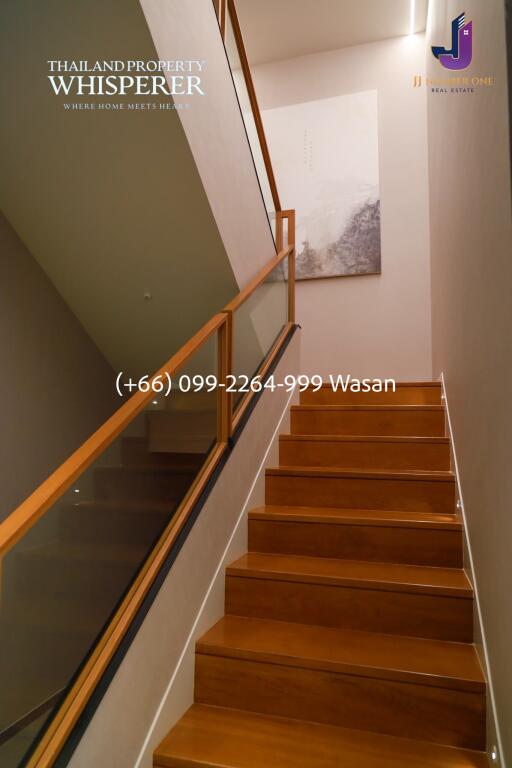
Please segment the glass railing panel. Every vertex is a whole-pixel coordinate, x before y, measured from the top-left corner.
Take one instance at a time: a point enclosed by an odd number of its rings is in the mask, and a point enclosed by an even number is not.
[[[205,384],[217,375],[217,336],[214,332],[172,378],[171,393],[153,392],[147,406],[21,539],[5,554],[1,562],[0,601],[0,766],[10,768],[19,765],[22,753],[29,749],[53,714],[164,530],[170,524],[217,442],[218,390]]]
[[[256,375],[288,321],[288,288],[285,258],[255,290],[251,295],[233,314],[233,374],[237,379],[237,386],[244,383],[242,376],[250,380]],[[233,396],[234,410],[240,405],[248,392],[238,391]]]
[[[232,22],[229,12],[226,16],[226,28],[224,42],[243,119],[262,195],[270,225],[275,239],[275,206],[259,138],[249,96],[247,85],[242,69]]]

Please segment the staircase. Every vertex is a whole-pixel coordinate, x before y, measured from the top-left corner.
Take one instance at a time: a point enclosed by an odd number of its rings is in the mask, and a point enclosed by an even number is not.
[[[226,615],[196,645],[195,702],[155,751],[154,767],[293,768],[400,768],[470,768],[488,766],[485,750],[485,682],[473,643],[473,592],[462,566],[462,523],[456,512],[456,492],[440,388],[437,383],[399,384],[395,393],[334,393],[329,387],[303,393],[300,404],[291,410],[291,434],[280,437],[280,467],[266,471],[266,505],[249,513],[248,553],[226,569]]]
[[[194,479],[205,458],[201,453],[175,453],[151,450],[151,426],[168,420],[168,412],[151,410],[144,418],[145,435],[122,437],[119,448],[119,463],[93,467],[87,482],[83,481],[75,503],[72,495],[51,511],[42,531],[34,529],[31,542],[13,550],[3,565],[0,598],[0,732],[19,721],[26,727],[42,702],[58,699],[91,647]],[[12,755],[19,759],[30,742],[19,726],[21,747],[14,738],[4,747],[0,741],[0,764],[10,764]],[[165,426],[158,429],[162,435],[166,434]]]

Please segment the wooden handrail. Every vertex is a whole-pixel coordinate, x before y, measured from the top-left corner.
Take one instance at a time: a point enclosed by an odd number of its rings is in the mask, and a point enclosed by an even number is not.
[[[27,768],[51,768],[57,758],[79,717],[112,659],[121,641],[129,628],[170,552],[178,539],[189,516],[220,458],[225,446],[218,444],[211,452],[199,476],[185,498],[176,515],[168,524],[150,555],[113,616],[108,627],[87,660],[57,713],[44,734],[27,764]]]
[[[290,323],[295,323],[295,226],[295,210],[278,211],[276,214],[276,245],[278,252],[283,248],[284,230],[284,220],[287,219],[287,231],[288,245],[293,248],[293,255],[289,258],[288,269],[288,318]]]
[[[51,506],[113,441],[142,410],[154,396],[154,392],[149,388],[148,392],[137,391],[89,438],[20,505],[0,525],[0,556],[4,555],[38,520]],[[226,322],[226,314],[219,313],[212,318],[151,377],[150,383],[156,378],[167,373],[171,375],[181,368],[206,340]]]
[[[144,408],[155,395],[150,386],[146,393],[138,390],[24,501],[0,525],[0,559],[20,539]],[[252,294],[284,259],[289,258],[289,277],[293,262],[294,248],[292,235],[292,243],[281,249],[279,253],[267,263],[237,296],[212,318],[149,379],[149,384],[158,377],[168,373],[172,375],[182,366],[213,333],[225,325],[220,341],[223,348],[220,358],[219,380],[223,380],[230,370],[232,342],[231,335],[231,316]],[[231,398],[223,396],[221,388],[219,407],[219,442],[225,442],[231,432]],[[288,217],[290,234],[290,221],[294,221],[294,211],[283,211],[278,219],[278,242],[282,243],[282,220]],[[293,282],[289,279],[289,296],[295,292]],[[295,319],[289,316],[292,323]]]
[[[168,523],[159,540],[146,560],[115,613],[109,625],[91,653],[62,704],[42,737],[28,763],[28,768],[50,768],[55,762],[79,717],[107,668],[183,529],[227,447],[228,441],[256,393],[251,392],[238,407],[236,414],[232,414],[232,401],[226,387],[221,386],[218,393],[218,415],[217,440],[173,518]],[[155,395],[150,386],[147,392],[137,391],[66,461],[0,525],[0,564],[3,555],[39,520],[50,507],[94,461],[144,408]],[[288,219],[288,246],[280,248],[278,253],[221,312],[212,317],[170,360],[149,379],[150,385],[157,377],[167,374],[174,375],[214,333],[218,333],[217,372],[219,381],[224,384],[232,369],[233,325],[235,312],[279,264],[288,258],[288,322],[263,360],[258,373],[264,379],[277,357],[293,326],[293,302],[289,301],[294,291],[294,211],[282,211],[277,220],[277,242],[283,244],[283,220]]]
[[[265,133],[264,128],[253,82],[249,63],[237,14],[234,0],[227,0],[227,6],[233,29],[234,36],[247,89],[252,112],[266,170],[274,206],[276,212],[281,211],[281,205],[278,192]],[[224,20],[221,24],[221,34],[222,32],[222,24],[225,24],[225,10],[219,18]],[[219,10],[223,7],[220,5]]]
[[[225,37],[226,15],[226,0],[214,0],[214,5],[215,9],[218,19],[219,27],[223,41]]]

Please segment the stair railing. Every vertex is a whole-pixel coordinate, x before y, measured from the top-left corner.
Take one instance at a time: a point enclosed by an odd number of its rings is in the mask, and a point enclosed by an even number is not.
[[[215,0],[215,7],[218,18],[220,31],[223,41],[226,42],[227,26],[230,21],[234,37],[249,100],[268,181],[276,214],[283,212],[278,191],[263,123],[254,85],[248,58],[234,0]],[[277,246],[277,251],[281,250]]]
[[[268,379],[295,326],[295,211],[282,209],[273,168],[234,0],[214,0],[223,41],[230,23],[234,36],[275,211],[275,234],[276,254],[239,294],[211,319],[148,380],[144,391],[137,391],[12,513],[0,525],[0,606],[2,599],[2,568],[19,545],[64,502],[74,488],[115,445],[140,415],[149,408],[154,397],[153,383],[167,377],[174,378],[215,341],[217,387],[215,438],[192,482],[169,516],[155,543],[144,557],[133,579],[129,582],[121,600],[115,602],[109,619],[79,666],[77,673],[65,687],[57,686],[13,716],[6,726],[0,724],[0,746],[42,713],[49,711],[48,719],[39,732],[23,764],[30,768],[51,768],[77,728],[80,717],[120,652],[129,629],[134,626],[172,557],[183,541],[194,514],[215,478],[215,474],[248,416],[262,386]],[[241,393],[236,390],[236,382],[241,377],[259,386],[250,386]],[[246,334],[249,325],[251,333],[250,344]],[[230,382],[235,382],[235,392],[231,392]]]
[[[224,309],[213,317],[150,378],[147,391],[137,391],[15,510],[0,525],[0,577],[5,558],[65,495],[80,478],[149,404],[154,395],[150,384],[168,375],[173,377],[216,335],[217,375],[217,432],[215,441],[188,490],[174,512],[113,613],[108,625],[85,659],[77,676],[59,697],[59,690],[50,692],[20,716],[14,717],[12,725],[30,720],[30,712],[40,713],[54,694],[58,702],[26,765],[30,768],[48,768],[53,765],[134,620],[157,577],[170,555],[222,458],[230,448],[230,443],[258,392],[251,389],[235,402],[227,385],[231,377],[236,379],[236,349],[244,349],[244,339],[239,336],[244,321],[243,313],[256,299],[265,301],[265,297],[277,292],[280,304],[283,291],[287,293],[282,310],[269,334],[268,327],[263,333],[251,316],[251,329],[255,334],[255,343],[260,355],[256,368],[250,372],[252,378],[264,382],[295,326],[295,278],[294,211],[280,211],[277,220],[278,253]],[[1,731],[6,734],[11,733],[10,725]],[[285,220],[288,226],[286,239],[284,229]],[[274,332],[279,325],[279,332],[276,338]]]

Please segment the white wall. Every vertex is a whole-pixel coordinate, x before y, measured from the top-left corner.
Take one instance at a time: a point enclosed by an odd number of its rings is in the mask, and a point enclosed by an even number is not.
[[[426,114],[426,98],[424,90],[412,88],[413,74],[424,72],[425,36],[416,35],[275,62],[255,67],[253,74],[261,110],[372,89],[378,90],[380,189],[381,199],[382,275],[324,279],[300,282],[297,288],[297,320],[303,325],[302,366],[304,373],[327,375],[332,372],[350,373],[354,376],[392,376],[404,380],[431,379],[430,276],[428,238],[428,212]],[[294,199],[280,200],[284,208],[294,208]],[[268,140],[272,156],[272,134],[268,132]],[[245,35],[250,48],[250,29]]]
[[[276,252],[244,127],[216,17],[212,0],[140,0],[160,59],[187,59],[206,60],[201,81],[205,96],[194,98],[192,108],[180,110],[179,115],[222,239],[238,284],[241,288]],[[190,102],[190,98],[175,96],[174,103]]]
[[[512,536],[512,407],[511,403],[512,367],[511,337],[512,321],[512,229],[507,92],[507,72],[503,0],[467,0],[463,7],[468,21],[473,21],[473,62],[460,76],[493,76],[495,84],[464,94],[428,93],[429,159],[431,231],[433,348],[434,377],[444,374],[474,576],[483,629],[479,639],[486,653],[490,684],[488,745],[498,744],[501,724],[502,766],[512,766],[512,669],[510,661],[512,644],[512,572],[510,551]],[[457,0],[430,0],[429,45],[448,45],[451,21],[462,11]],[[445,79],[450,74],[429,53],[427,75]],[[493,720],[493,704],[497,717]]]

